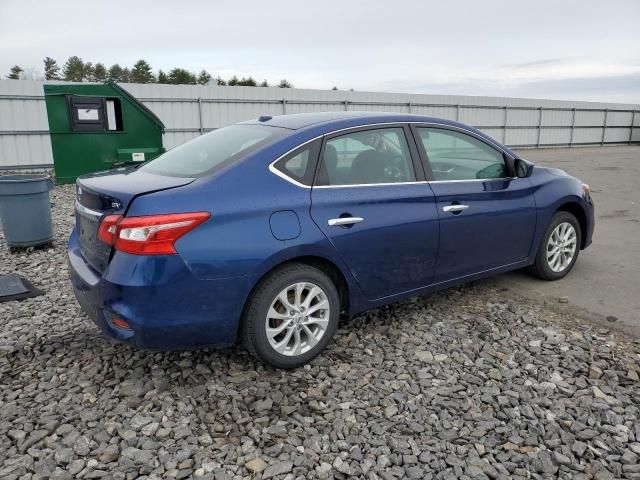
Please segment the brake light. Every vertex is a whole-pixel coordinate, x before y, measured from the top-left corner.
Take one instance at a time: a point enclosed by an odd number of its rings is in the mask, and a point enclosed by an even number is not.
[[[115,236],[118,223],[122,217],[121,215],[107,215],[102,221],[99,226],[98,233],[98,238],[105,243],[109,245],[113,246],[115,240]]]
[[[134,217],[124,217],[117,215],[110,215],[104,218],[99,227],[98,237],[104,242],[123,252],[139,255],[168,255],[176,253],[174,245],[178,239],[207,220],[211,215],[206,212],[196,212],[192,213],[168,214],[159,215]]]

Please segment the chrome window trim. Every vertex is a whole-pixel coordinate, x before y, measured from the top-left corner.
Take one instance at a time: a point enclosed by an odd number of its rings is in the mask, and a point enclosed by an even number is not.
[[[431,184],[454,183],[478,182],[502,181],[514,180],[520,177],[500,177],[498,178],[474,179],[469,179],[447,180],[435,180],[427,182]]]
[[[268,168],[272,173],[281,178],[299,187],[309,189],[313,186],[303,184],[290,177],[276,168],[275,164],[295,151],[316,140],[323,137],[325,135],[320,135],[304,142],[296,146],[280,156],[275,160],[269,164]]]
[[[299,182],[288,176],[274,167],[273,163],[269,165],[269,169],[272,173],[281,178],[294,185],[302,188],[306,188],[310,189],[311,187],[310,185],[306,185]],[[281,160],[279,159],[275,161]]]
[[[402,185],[427,184],[430,182],[426,181],[411,181],[409,182],[390,182],[382,183],[360,184],[331,185],[323,185],[313,186],[314,189],[321,189],[344,188],[351,188],[368,187],[372,187]]]
[[[434,122],[410,121],[407,122],[397,121],[360,125],[339,129],[319,135],[298,145],[281,155],[269,164],[268,169],[277,176],[296,186],[307,189],[316,188],[336,188],[385,186],[415,184],[445,183],[452,182],[482,182],[499,180],[503,181],[513,178],[511,177],[488,179],[448,180],[416,181],[406,182],[377,183],[365,184],[331,185],[320,185],[316,186],[303,184],[290,177],[273,166],[283,158],[292,153],[296,150],[312,142],[324,137],[347,131],[370,127],[396,125],[400,126],[409,124],[419,126],[421,125],[427,127],[433,126],[442,127],[459,131],[472,136],[500,151],[504,154],[508,154],[508,152],[495,142],[487,139],[465,128]]]

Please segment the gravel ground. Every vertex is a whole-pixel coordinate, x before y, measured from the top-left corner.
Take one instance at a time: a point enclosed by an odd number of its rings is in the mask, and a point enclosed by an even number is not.
[[[639,340],[625,338],[505,291],[472,285],[373,311],[344,324],[327,351],[311,365],[293,372],[272,371],[255,361],[242,350],[147,353],[108,342],[78,309],[67,279],[64,244],[72,223],[73,188],[61,187],[53,192],[56,239],[54,248],[14,252],[0,248],[0,271],[21,273],[48,293],[38,298],[0,304],[0,478],[298,478],[440,479],[467,478],[640,478],[640,425]]]

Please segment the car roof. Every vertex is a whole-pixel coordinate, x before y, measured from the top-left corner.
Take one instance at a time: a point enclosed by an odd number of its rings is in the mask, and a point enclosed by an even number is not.
[[[499,147],[514,157],[517,156],[505,146],[474,127],[455,121],[439,118],[413,114],[401,113],[354,111],[337,111],[335,112],[322,112],[264,116],[240,123],[247,125],[261,125],[282,128],[290,130],[292,134],[296,131],[317,134],[325,134],[338,129],[387,123],[400,123],[407,122],[430,123],[454,127],[460,129],[473,132]]]
[[[453,126],[459,125],[468,128],[470,127],[460,124],[458,122],[437,118],[420,115],[411,114],[380,112],[350,111],[339,112],[325,112],[292,114],[269,116],[267,115],[240,123],[245,124],[256,124],[284,128],[294,130],[301,129],[322,123],[329,123],[349,120],[353,120],[349,123],[356,125],[359,123],[363,124],[391,122],[419,122],[449,124]]]

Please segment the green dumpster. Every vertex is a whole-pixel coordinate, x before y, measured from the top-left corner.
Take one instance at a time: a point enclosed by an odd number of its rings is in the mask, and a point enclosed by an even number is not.
[[[73,183],[77,177],[83,174],[139,163],[152,159],[164,152],[162,141],[164,125],[160,119],[144,105],[125,90],[111,81],[104,84],[48,84],[44,86],[45,97],[54,163],[56,183]]]

